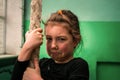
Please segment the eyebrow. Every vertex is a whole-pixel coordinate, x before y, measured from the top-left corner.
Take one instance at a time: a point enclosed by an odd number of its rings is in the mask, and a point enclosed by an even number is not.
[[[58,37],[62,37],[66,38],[66,36],[60,35],[56,36]],[[53,36],[47,35],[45,36],[47,37],[51,37]]]

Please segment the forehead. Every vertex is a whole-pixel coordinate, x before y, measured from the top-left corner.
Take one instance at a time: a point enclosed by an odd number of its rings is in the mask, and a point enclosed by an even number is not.
[[[51,21],[47,23],[46,27],[52,27],[56,26],[59,27],[66,28],[66,30],[69,30],[70,29],[70,25],[68,23],[64,22],[51,22]]]
[[[61,32],[59,31],[65,32],[69,32],[70,28],[68,24],[64,23],[48,23],[45,28],[45,33],[52,31],[54,31]]]
[[[50,25],[46,27],[45,30],[45,34],[60,34],[58,35],[63,34],[68,34],[68,30],[64,27],[59,25],[55,25],[51,26]]]

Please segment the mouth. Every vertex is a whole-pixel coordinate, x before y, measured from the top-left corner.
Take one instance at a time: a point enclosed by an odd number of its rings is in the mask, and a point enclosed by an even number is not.
[[[51,52],[51,54],[61,54],[58,52]]]
[[[61,51],[50,51],[51,54],[61,54]]]

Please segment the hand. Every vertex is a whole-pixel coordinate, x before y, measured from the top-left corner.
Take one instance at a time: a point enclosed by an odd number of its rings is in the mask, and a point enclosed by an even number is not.
[[[26,40],[22,48],[18,57],[18,61],[25,61],[30,59],[31,55],[32,52],[37,48],[39,48],[43,41],[42,29],[40,28],[38,28],[31,31],[32,32],[27,32],[26,35]]]
[[[23,75],[23,79],[21,80],[43,80],[41,77],[40,72],[39,63],[38,59],[34,59],[34,63],[35,67],[34,69],[29,67],[27,68]]]
[[[26,33],[26,37],[25,46],[26,44],[29,49],[34,49],[39,48],[40,44],[41,45],[43,41],[42,29],[40,28],[38,28],[31,31],[32,32],[28,32]]]

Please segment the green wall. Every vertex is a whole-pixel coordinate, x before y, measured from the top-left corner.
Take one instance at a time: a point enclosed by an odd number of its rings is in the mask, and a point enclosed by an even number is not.
[[[75,54],[75,56],[79,56],[83,58],[88,61],[89,65],[90,73],[90,80],[119,80],[120,78],[118,74],[119,74],[120,70],[120,38],[119,34],[120,30],[120,8],[119,6],[120,0],[78,0],[43,0],[42,7],[42,19],[45,21],[51,13],[59,9],[69,9],[73,11],[79,17],[80,21],[81,31],[83,42],[83,44],[82,49],[78,48]],[[25,2],[24,7],[25,5],[24,13],[25,11],[24,18],[24,27],[25,33],[28,29],[29,27],[30,5],[29,7],[30,2],[29,0],[25,0]],[[41,52],[40,57],[48,57],[47,53],[45,49],[45,45],[44,43],[41,47],[40,54]],[[41,23],[42,28],[44,27]],[[45,39],[44,42],[45,44]]]
[[[11,78],[12,72],[14,67],[15,61],[16,63],[17,56],[14,56],[12,57],[0,58],[0,80],[10,80]]]

